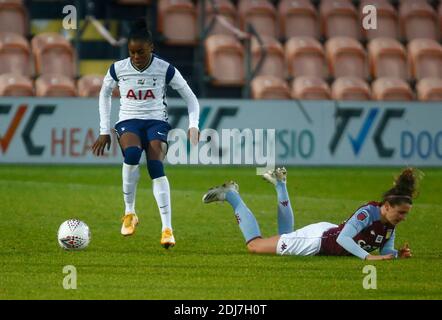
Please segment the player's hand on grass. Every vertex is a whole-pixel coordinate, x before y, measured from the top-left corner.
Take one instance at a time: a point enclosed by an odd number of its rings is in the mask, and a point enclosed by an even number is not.
[[[394,255],[393,254],[381,255],[372,255],[368,254],[370,255],[366,256],[366,260],[373,260],[371,261],[378,260],[389,260],[394,259]]]
[[[97,156],[103,155],[104,154],[104,150],[107,146],[107,150],[109,150],[111,145],[111,139],[110,135],[100,135],[95,142],[92,147],[93,154]]]
[[[408,243],[405,243],[403,247],[399,249],[398,256],[401,258],[408,258],[412,257],[411,250],[409,247]]]
[[[199,132],[198,128],[192,127],[188,129],[188,138],[193,145],[197,145],[200,139],[200,130]]]

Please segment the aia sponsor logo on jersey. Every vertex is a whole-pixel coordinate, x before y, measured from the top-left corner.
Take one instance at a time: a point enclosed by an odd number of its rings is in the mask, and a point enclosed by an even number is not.
[[[126,97],[127,99],[142,100],[155,99],[155,96],[152,90],[138,90],[138,94],[135,93],[134,90],[130,89],[127,93]]]
[[[368,214],[366,212],[362,212],[357,215],[357,219],[360,221],[364,221],[368,216]]]

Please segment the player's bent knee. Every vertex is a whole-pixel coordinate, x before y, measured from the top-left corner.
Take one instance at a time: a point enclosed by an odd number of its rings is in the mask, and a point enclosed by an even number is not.
[[[261,253],[261,246],[259,244],[259,239],[255,239],[247,243],[247,248],[250,253]]]
[[[151,178],[151,179],[155,179],[160,177],[165,176],[163,163],[159,160],[148,160],[147,163],[148,171]]]
[[[140,147],[134,146],[133,146],[126,148],[124,151],[124,162],[129,165],[135,165],[139,164],[140,158],[141,158],[142,150]]]

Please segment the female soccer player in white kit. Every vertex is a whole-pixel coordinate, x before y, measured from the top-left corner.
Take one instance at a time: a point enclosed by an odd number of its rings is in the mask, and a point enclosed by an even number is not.
[[[136,188],[139,178],[139,162],[144,149],[147,159],[147,168],[152,181],[153,191],[159,210],[162,223],[162,235],[160,243],[163,247],[168,248],[175,245],[171,220],[172,211],[169,182],[164,172],[163,163],[167,150],[167,135],[171,128],[168,122],[166,91],[167,84],[177,91],[187,104],[189,117],[189,126],[188,135],[192,143],[197,144],[199,137],[199,104],[196,97],[179,71],[170,64],[153,53],[153,47],[152,36],[144,20],[137,20],[132,27],[128,42],[128,46],[130,57],[116,62],[111,65],[104,79],[99,98],[100,126],[100,134],[93,146],[93,153],[98,156],[103,155],[105,147],[109,150],[111,141],[111,132],[110,119],[112,90],[118,85],[121,97],[120,102],[119,119],[115,126],[115,130],[124,158],[122,173],[125,214],[122,219],[121,233],[126,236],[133,234],[138,223],[135,207]]]

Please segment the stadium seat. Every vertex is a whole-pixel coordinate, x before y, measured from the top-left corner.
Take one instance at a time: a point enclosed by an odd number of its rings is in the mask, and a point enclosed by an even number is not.
[[[339,37],[349,37],[355,39],[359,39],[361,35],[361,28],[357,11],[351,2],[347,0],[330,0],[328,1],[322,1],[320,5],[320,10],[321,32],[326,38]]]
[[[35,81],[36,92],[36,96],[41,97],[75,97],[77,94],[75,85],[74,81],[70,78],[66,76],[57,74],[46,74],[41,76]]]
[[[369,5],[373,5],[376,7],[377,17],[377,28],[367,30],[362,27],[364,39],[370,40],[381,37],[387,38],[391,38],[400,39],[398,19],[398,15],[396,10],[391,3],[387,0],[361,0],[359,9],[361,25],[364,17],[363,12],[364,6]]]
[[[16,33],[25,37],[28,33],[28,15],[27,10],[22,0],[0,0],[0,32],[9,32]]]
[[[277,17],[276,10],[272,3],[268,0],[240,0],[238,7],[240,26],[241,30],[245,30],[248,23],[252,24],[256,30],[258,34],[266,36],[277,37]]]
[[[311,76],[323,78],[327,77],[327,70],[325,58],[325,53],[323,48],[319,41],[310,37],[295,37],[290,39],[286,42],[285,49],[286,58],[289,75],[293,77],[304,76]]]
[[[311,37],[319,39],[319,31],[318,14],[315,8],[309,0],[281,0],[279,3],[278,8],[280,35],[283,39],[289,39],[293,37],[302,36]]]
[[[33,85],[31,79],[23,75],[11,73],[8,73],[0,75],[0,96],[6,96],[25,97],[34,95]]]
[[[360,42],[354,39],[346,37],[336,37],[328,40],[325,45],[326,55],[327,61],[329,66],[330,74],[336,78],[346,76],[352,76],[362,78],[366,78],[367,74],[366,53]]]
[[[305,76],[301,76],[296,78],[292,83],[291,94],[292,92],[292,98],[296,99],[305,100],[329,100],[331,97],[330,89],[327,83],[321,78]]]
[[[442,79],[440,78],[424,78],[418,82],[416,86],[418,98],[421,101],[442,101]]]
[[[31,45],[34,56],[36,73],[40,75],[47,74],[61,74],[73,78],[75,75],[75,57],[74,50],[70,42],[61,35],[57,33],[42,33],[33,37],[31,41]]]
[[[332,99],[337,100],[365,101],[371,100],[370,88],[368,84],[365,80],[359,78],[351,77],[342,77],[335,80],[333,84],[331,89]]]
[[[78,96],[83,97],[98,97],[100,92],[103,81],[104,76],[100,75],[85,75],[80,78],[77,83],[78,91]]]
[[[372,84],[372,96],[373,100],[382,101],[413,101],[414,97],[413,93],[408,83],[401,79],[397,78],[383,77],[375,80]]]
[[[265,57],[260,69],[257,75],[270,75],[281,78],[286,78],[286,71],[284,53],[284,49],[282,45],[276,38],[264,36],[262,38],[263,43],[263,47],[262,49],[259,43],[255,37],[252,38],[252,66],[254,71],[256,67],[261,58],[262,50],[266,50],[265,51]]]
[[[236,27],[237,23],[237,12],[235,7],[233,3],[229,0],[214,0],[218,8],[218,12],[220,16],[224,18],[231,26]],[[212,5],[211,1],[199,0],[197,14],[201,13],[200,12],[200,7],[203,2],[205,5],[205,26],[208,27],[215,15],[215,11]],[[215,21],[212,28],[208,34],[208,35],[217,34],[226,34],[231,35],[232,31],[217,21]]]
[[[22,36],[18,34],[14,33],[6,33],[0,32],[0,74],[5,73],[15,73],[24,75],[28,76],[32,74],[30,46],[27,40]]]
[[[172,45],[195,45],[197,41],[197,27],[196,10],[195,6],[191,0],[158,0],[158,31],[160,31],[164,37],[165,43]]]
[[[437,42],[433,40],[429,39],[416,39],[411,41],[408,45],[408,53],[409,65],[411,68],[411,72],[413,77],[418,80],[428,77],[442,78],[442,46]]]
[[[224,86],[236,86],[244,84],[244,50],[242,45],[235,37],[227,35],[210,35],[205,41],[206,60],[208,72],[212,79],[212,83],[215,85]]]
[[[403,37],[408,41],[420,38],[427,38],[429,39],[438,40],[438,35],[437,16],[436,12],[429,4],[424,1],[418,1],[408,2],[409,1],[400,4],[399,15],[400,26]]]
[[[400,78],[405,80],[409,80],[409,74],[407,62],[407,56],[405,48],[398,40],[386,38],[377,38],[370,41],[367,47],[368,49],[369,63],[371,75],[375,78],[382,77],[393,77]]]
[[[258,76],[253,79],[251,83],[251,87],[252,95],[253,99],[291,99],[291,95],[290,90],[288,85],[285,81],[280,78],[272,76],[265,76]]]

